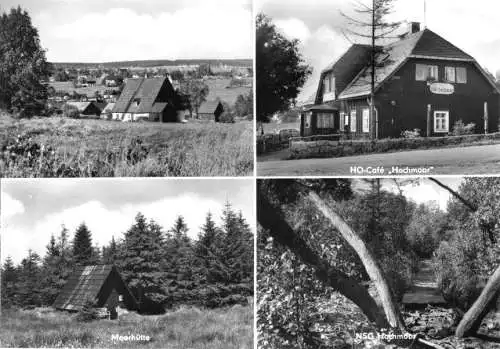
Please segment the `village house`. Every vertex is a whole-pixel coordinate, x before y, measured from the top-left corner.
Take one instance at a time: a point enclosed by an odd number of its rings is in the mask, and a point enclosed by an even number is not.
[[[219,101],[205,101],[200,107],[197,115],[199,119],[206,120],[212,120],[216,122],[220,122],[220,117],[224,111],[223,104]]]
[[[411,23],[409,32],[399,40],[388,45],[376,56],[375,83],[375,134],[377,138],[400,137],[403,132],[418,129],[421,136],[439,136],[451,133],[455,124],[460,120],[465,124],[475,123],[474,133],[497,132],[500,112],[499,91],[493,80],[474,58],[429,29],[420,30],[420,23]],[[371,69],[370,64],[371,46],[355,44],[335,62],[322,71],[314,105],[304,110],[301,116],[301,137],[322,134],[348,134],[354,138],[369,138],[372,125],[370,118],[369,101],[371,89]]]
[[[139,310],[139,304],[126,285],[116,267],[111,265],[94,265],[92,266],[83,266],[77,267],[68,279],[53,304],[53,307],[59,310],[74,311],[80,311],[84,306],[88,300],[94,301],[97,308],[107,308],[111,318],[116,318],[117,313],[116,308],[121,305],[129,310]]]
[[[163,77],[159,78],[147,78],[127,79],[125,86],[119,98],[114,105],[112,112],[112,119],[122,121],[137,121],[141,120],[167,122],[173,122],[178,121],[177,112],[175,105],[175,91],[167,78]]]

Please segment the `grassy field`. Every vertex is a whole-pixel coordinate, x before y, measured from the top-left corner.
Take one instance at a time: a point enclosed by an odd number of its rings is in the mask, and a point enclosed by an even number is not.
[[[226,88],[230,83],[231,79],[224,78],[226,79],[210,79],[205,81],[209,88],[209,94],[207,98],[208,101],[213,100],[220,98],[221,100],[233,105],[237,98],[240,94],[244,95],[248,94],[252,89],[248,87],[238,87]]]
[[[45,308],[30,310],[5,310],[2,314],[0,332],[0,347],[41,347],[66,348],[70,347],[89,348],[158,348],[181,349],[222,349],[226,348],[245,349],[253,349],[253,309],[249,306],[243,307],[238,305],[228,309],[202,310],[194,308],[183,308],[163,315],[151,316],[142,316],[135,313],[122,314],[118,320],[99,320],[83,323],[76,321],[75,316]],[[112,339],[113,335],[126,336],[150,336],[150,341],[127,341]]]
[[[76,177],[153,176],[244,176],[251,175],[253,170],[253,122],[244,121],[233,124],[224,124],[192,121],[186,124],[176,123],[125,123],[101,120],[80,120],[57,117],[16,120],[4,115],[0,119],[0,177]]]

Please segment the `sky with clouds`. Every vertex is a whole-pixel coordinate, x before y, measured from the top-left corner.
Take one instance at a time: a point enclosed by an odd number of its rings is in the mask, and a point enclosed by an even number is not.
[[[320,71],[347,50],[350,44],[342,33],[342,29],[346,24],[346,19],[340,14],[340,10],[349,15],[354,15],[352,10],[355,6],[355,1],[347,0],[256,0],[255,12],[262,12],[271,17],[276,25],[288,38],[298,38],[301,42],[301,49],[305,59],[314,69],[313,74],[304,87],[299,99],[306,99],[314,93],[317,86]],[[466,0],[427,0],[427,12],[426,21],[427,27],[470,54],[484,67],[494,74],[500,69],[500,32],[498,28],[498,15],[500,11],[500,0],[477,0],[473,2]],[[394,10],[389,20],[410,22],[415,21],[424,23],[424,0],[400,0],[395,2]]]
[[[1,231],[1,262],[10,255],[16,263],[20,262],[30,248],[43,256],[51,234],[58,235],[63,224],[69,229],[72,238],[76,228],[81,222],[85,222],[92,233],[93,241],[98,243],[101,247],[109,242],[114,235],[117,240],[134,222],[134,218],[139,211],[149,219],[153,219],[166,229],[170,228],[178,215],[183,215],[190,230],[188,234],[193,238],[198,237],[199,227],[203,225],[207,212],[211,212],[218,224],[226,199],[231,202],[235,210],[241,211],[251,226],[255,227],[254,196],[254,180],[248,179],[124,179],[44,179],[40,180],[26,179],[18,179],[2,180],[0,193],[1,207],[0,221]]]
[[[393,179],[384,178],[381,183],[383,188],[388,191],[398,194],[400,189],[406,198],[418,204],[425,203],[429,203],[436,204],[441,210],[446,211],[451,195],[448,191],[442,188],[432,181],[425,178],[413,179],[396,178],[399,187]],[[464,179],[463,177],[439,177],[438,180],[453,190],[457,190]],[[369,189],[369,184],[363,180],[355,179],[353,183],[353,189],[363,192]]]
[[[251,0],[65,0],[2,0],[0,6],[2,12],[19,5],[28,11],[34,25],[38,28],[42,46],[46,49],[48,60],[54,62],[99,62],[152,59],[212,59],[249,58],[253,57],[253,21]]]

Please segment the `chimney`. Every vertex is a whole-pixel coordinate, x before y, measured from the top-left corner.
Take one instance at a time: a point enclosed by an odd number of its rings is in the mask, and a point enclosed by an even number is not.
[[[420,22],[409,22],[408,34],[412,34],[416,33],[420,31]]]

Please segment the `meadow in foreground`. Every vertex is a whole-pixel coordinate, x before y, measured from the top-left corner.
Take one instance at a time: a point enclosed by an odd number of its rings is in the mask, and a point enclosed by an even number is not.
[[[174,123],[125,123],[101,120],[73,119],[58,117],[16,120],[4,114],[0,119],[0,177],[83,177],[190,176],[249,176],[253,170],[253,124],[250,120],[230,124],[192,121],[186,124]]]
[[[195,308],[181,308],[163,315],[149,316],[143,316],[136,313],[130,313],[121,315],[118,320],[97,320],[90,322],[77,322],[75,316],[47,308],[37,308],[33,310],[5,310],[2,314],[2,325],[0,329],[0,347],[57,347],[102,348],[169,348],[176,349],[185,348],[222,349],[226,348],[249,349],[253,348],[253,311],[251,306],[244,306],[236,305],[230,308],[210,310],[203,310]],[[136,335],[150,336],[150,341],[120,341],[112,338],[113,335],[125,336]]]

